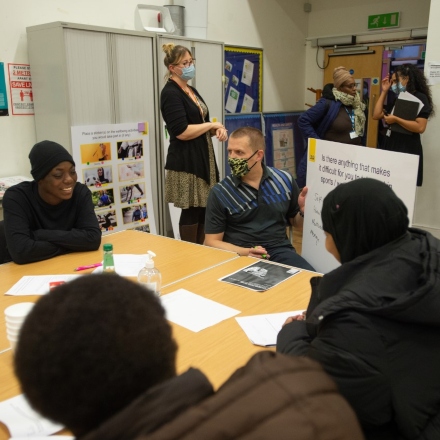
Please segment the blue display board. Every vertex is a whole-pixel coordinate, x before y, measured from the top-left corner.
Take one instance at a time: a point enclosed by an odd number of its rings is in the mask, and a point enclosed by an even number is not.
[[[302,157],[305,153],[307,144],[301,133],[297,124],[298,118],[304,112],[291,112],[271,113],[245,114],[225,114],[225,125],[230,135],[237,128],[248,126],[260,129],[264,133],[266,144],[265,163],[269,166],[274,166],[278,168],[288,170],[296,179],[296,173],[297,167]],[[227,147],[228,143],[226,141],[225,146],[225,162],[224,169],[225,175],[229,175],[230,169],[227,160]]]
[[[226,113],[241,113],[262,112],[262,83],[263,61],[263,53],[262,49],[255,49],[240,47],[225,46],[225,109]]]
[[[306,142],[298,126],[297,122],[300,116],[304,112],[290,112],[286,113],[264,113],[265,136],[266,142],[266,162],[268,165],[287,170],[296,178],[296,172],[298,164],[306,150]]]

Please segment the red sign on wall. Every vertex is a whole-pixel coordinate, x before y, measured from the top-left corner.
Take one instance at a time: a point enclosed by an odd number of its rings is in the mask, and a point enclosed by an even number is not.
[[[12,113],[14,115],[34,115],[34,107],[30,66],[27,64],[16,64],[8,63],[9,73],[9,77],[11,101]]]

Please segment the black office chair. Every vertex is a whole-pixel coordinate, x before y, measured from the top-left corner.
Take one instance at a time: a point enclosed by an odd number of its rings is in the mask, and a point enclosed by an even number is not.
[[[5,232],[4,225],[4,221],[0,221],[0,264],[3,264],[12,261],[12,259],[9,253],[7,248]]]

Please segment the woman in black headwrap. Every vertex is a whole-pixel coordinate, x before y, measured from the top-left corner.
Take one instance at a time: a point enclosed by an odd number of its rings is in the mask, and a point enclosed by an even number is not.
[[[311,279],[312,295],[306,314],[289,318],[278,335],[277,351],[294,355],[306,355],[320,362],[338,384],[341,392],[348,400],[356,412],[368,439],[440,439],[440,302],[439,258],[440,242],[426,231],[408,228],[407,208],[389,187],[376,179],[361,179],[348,183],[339,185],[325,197],[322,209],[322,222],[326,237],[326,248],[342,265],[322,277]]]

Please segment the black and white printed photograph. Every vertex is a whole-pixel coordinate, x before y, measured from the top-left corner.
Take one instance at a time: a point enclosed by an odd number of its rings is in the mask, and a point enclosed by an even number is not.
[[[139,158],[143,156],[143,143],[141,139],[139,140],[127,141],[117,142],[117,153],[118,159],[122,159],[134,157]]]
[[[222,281],[232,284],[250,289],[259,292],[266,291],[296,274],[299,273],[299,269],[262,260],[255,263],[220,279]]]

